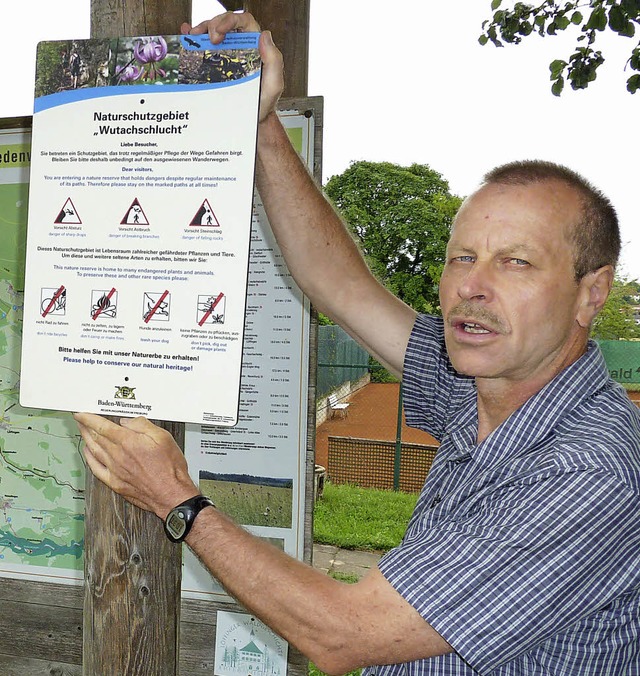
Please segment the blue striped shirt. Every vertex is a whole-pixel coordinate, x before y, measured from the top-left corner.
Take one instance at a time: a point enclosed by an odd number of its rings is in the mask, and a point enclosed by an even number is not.
[[[442,442],[401,545],[387,554],[378,565],[388,581],[455,650],[451,655],[368,670],[383,675],[492,676],[640,676],[640,414],[621,387],[611,380],[598,347],[591,342],[586,353],[535,394],[481,443],[477,444],[477,410],[474,380],[455,373],[445,353],[442,319],[419,316],[407,349],[404,370],[405,411],[408,424],[427,431]]]

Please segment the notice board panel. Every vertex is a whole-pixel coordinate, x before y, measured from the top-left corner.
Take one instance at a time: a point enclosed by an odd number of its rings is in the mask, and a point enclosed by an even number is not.
[[[0,598],[6,611],[0,619],[0,661],[2,673],[48,674],[57,669],[62,673],[81,674],[82,649],[82,585],[84,521],[84,467],[79,450],[79,437],[69,413],[21,408],[18,402],[22,282],[28,187],[27,167],[1,167],[12,171],[0,175],[0,198],[8,198],[15,216],[3,219],[0,256],[6,264],[0,277],[0,341],[5,347],[0,351],[3,385],[3,441],[0,471],[0,489],[6,506],[4,523],[0,518],[0,535],[4,548],[0,562]],[[244,458],[235,468],[228,465],[219,474],[252,474],[261,478],[288,479],[280,484],[289,495],[290,515],[275,525],[248,526],[256,533],[283,542],[282,548],[303,561],[311,562],[315,423],[315,382],[316,326],[312,309],[293,284],[276,250],[270,252],[269,226],[257,200],[254,210],[249,278],[260,281],[264,267],[277,266],[267,285],[259,284],[248,288],[249,323],[250,349],[243,353],[243,364],[257,359],[266,335],[270,349],[295,344],[295,389],[290,367],[287,397],[275,397],[273,402],[286,402],[288,426],[272,440],[273,449],[260,449],[249,446],[237,453],[262,455],[254,469]],[[216,646],[223,642],[216,630],[219,611],[225,628],[241,635],[249,618],[218,589],[190,589],[186,573],[181,616],[180,673],[193,675],[214,673]],[[283,100],[281,113],[284,124],[290,127],[292,140],[308,159],[319,182],[321,174],[322,98]],[[292,325],[284,339],[274,337],[256,325],[264,292],[290,300]],[[29,156],[11,154],[30,152],[30,117],[0,121],[0,143],[21,148],[3,148],[8,160],[28,165]],[[276,658],[286,654],[287,671],[292,674],[307,674],[307,660],[292,648],[265,641],[264,649],[275,650]],[[204,433],[196,425],[190,432],[190,454],[217,445],[221,437],[211,428]],[[240,424],[249,432],[257,414],[252,387],[241,390]],[[57,534],[51,556],[42,559],[38,547],[46,546],[44,533]],[[286,476],[270,476],[276,456],[286,458]],[[270,406],[274,421],[279,421],[283,406]],[[28,635],[15,630],[27,617]],[[240,430],[234,444],[238,450],[243,443]],[[193,470],[200,480],[200,468],[196,462]],[[30,522],[22,525],[17,513]],[[250,487],[262,485],[244,481]],[[214,442],[197,448],[203,441]]]

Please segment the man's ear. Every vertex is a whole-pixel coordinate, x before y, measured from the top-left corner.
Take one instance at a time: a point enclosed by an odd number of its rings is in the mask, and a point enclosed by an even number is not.
[[[606,265],[584,276],[580,282],[580,303],[577,315],[577,320],[580,326],[584,328],[589,328],[594,319],[604,305],[607,299],[613,284],[614,274],[613,266]]]

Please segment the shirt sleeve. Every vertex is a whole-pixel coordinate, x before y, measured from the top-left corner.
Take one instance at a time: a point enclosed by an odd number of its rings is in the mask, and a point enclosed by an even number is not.
[[[442,439],[447,422],[456,409],[460,401],[474,388],[472,379],[457,374],[449,361],[444,342],[444,332],[442,318],[419,314],[414,325],[406,351],[403,372],[403,397],[405,414],[408,425],[428,432],[439,441]]]
[[[380,570],[394,588],[450,643],[459,656],[480,673],[488,673],[607,605],[620,594],[640,583],[640,538],[638,497],[625,484],[607,472],[595,470],[565,470],[558,468],[540,477],[523,478],[492,489],[489,494],[473,497],[461,517],[450,517],[408,539],[380,560]]]

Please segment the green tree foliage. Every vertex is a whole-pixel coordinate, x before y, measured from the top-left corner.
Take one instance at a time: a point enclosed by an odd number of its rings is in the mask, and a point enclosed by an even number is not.
[[[598,36],[608,28],[620,36],[633,38],[640,23],[640,0],[572,0],[562,3],[555,0],[543,0],[537,6],[515,1],[512,9],[502,9],[502,0],[492,0],[493,19],[483,22],[483,33],[479,39],[482,46],[490,42],[499,47],[506,43],[519,44],[524,37],[536,33],[542,36],[554,35],[571,27],[580,31],[575,50],[568,60],[556,59],[549,66],[552,83],[552,93],[558,97],[561,93],[567,80],[573,90],[584,89],[596,78],[597,70],[604,61],[603,52],[594,48]],[[640,42],[630,52],[627,67],[634,72],[627,80],[627,90],[634,94],[640,87]]]
[[[372,271],[385,286],[418,312],[438,312],[438,284],[444,263],[446,246],[452,221],[461,203],[461,199],[451,194],[446,180],[439,174],[425,165],[414,164],[407,167],[385,162],[379,163],[361,161],[352,163],[346,171],[331,178],[325,188],[326,193],[340,211],[354,235]]]
[[[634,316],[634,307],[640,305],[640,284],[636,281],[630,281],[618,278],[614,280],[613,288],[605,305],[595,320],[592,327],[592,337],[602,340],[627,340],[640,338],[640,326],[635,323]]]
[[[80,60],[80,72],[76,83],[76,87],[96,87],[99,83],[106,84],[109,76],[108,69],[108,60],[110,41],[109,39],[86,41],[62,41],[41,43],[38,48],[37,57],[35,92],[36,97],[52,94],[73,87],[73,77],[71,73],[70,57],[75,50]]]
[[[41,44],[38,49],[37,64],[37,76],[35,84],[35,93],[36,97],[41,96],[56,92],[64,78],[65,70],[65,64],[63,56],[63,50],[60,43],[45,42]]]

